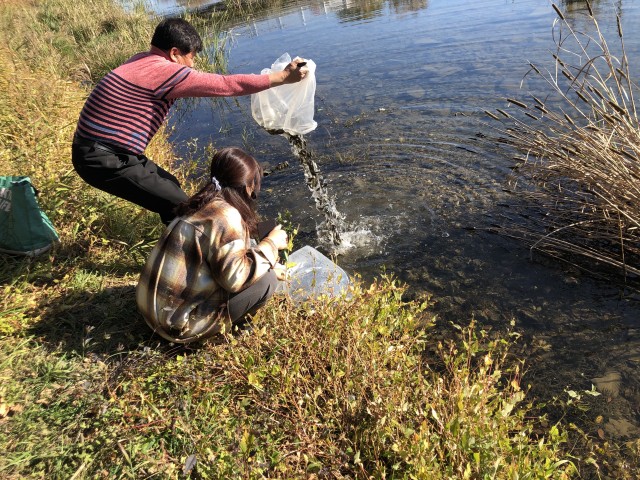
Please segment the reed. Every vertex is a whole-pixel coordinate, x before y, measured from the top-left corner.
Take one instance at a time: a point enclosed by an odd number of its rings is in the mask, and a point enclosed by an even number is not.
[[[531,94],[533,102],[511,99],[506,100],[513,108],[510,114],[500,109],[504,119],[488,111],[492,119],[499,119],[505,127],[506,143],[520,152],[514,174],[514,183],[528,188],[519,188],[520,194],[531,200],[542,209],[543,214],[534,228],[510,230],[513,234],[531,240],[531,248],[598,270],[596,265],[606,265],[627,276],[640,274],[640,247],[638,234],[640,225],[640,132],[637,108],[638,85],[632,79],[620,20],[618,16],[614,52],[600,27],[588,1],[586,15],[593,27],[590,33],[576,31],[557,6],[552,5],[559,17],[554,23],[555,54],[551,68],[530,64],[530,74],[542,79],[548,89],[543,100]]]

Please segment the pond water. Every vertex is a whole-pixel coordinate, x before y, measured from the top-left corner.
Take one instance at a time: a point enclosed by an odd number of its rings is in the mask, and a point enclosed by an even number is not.
[[[312,59],[317,65],[316,115],[317,129],[305,137],[347,226],[346,245],[336,260],[345,269],[371,280],[385,269],[410,285],[411,291],[432,293],[440,322],[466,322],[473,317],[488,328],[502,328],[514,318],[517,330],[525,335],[520,343],[534,393],[546,397],[568,390],[610,387],[592,415],[604,414],[603,432],[608,438],[640,438],[640,310],[637,298],[612,284],[536,257],[519,241],[488,232],[490,227],[527,208],[516,195],[504,191],[512,160],[494,142],[495,126],[483,111],[506,107],[505,97],[524,96],[521,85],[530,61],[551,68],[554,45],[551,32],[556,15],[548,0],[310,0],[288,3],[230,26],[229,72],[258,73],[285,52]],[[225,102],[200,101],[172,117],[173,141],[184,154],[211,141],[217,146],[242,145],[270,168],[261,197],[262,213],[271,217],[286,211],[300,228],[300,241],[327,249],[315,231],[323,219],[310,198],[301,169],[285,137],[269,135],[252,121],[248,96]],[[640,33],[633,28],[640,23],[640,0],[592,1],[599,23],[606,34],[616,31],[615,13],[620,13],[631,64],[640,67]],[[584,1],[559,2],[575,29],[588,29]],[[155,8],[165,14],[185,7],[169,0],[157,0]],[[534,92],[542,87],[527,76],[523,87]],[[212,2],[194,2],[197,8]]]

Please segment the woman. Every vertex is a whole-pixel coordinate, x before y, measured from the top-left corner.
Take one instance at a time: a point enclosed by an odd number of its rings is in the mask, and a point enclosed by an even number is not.
[[[177,217],[171,222],[154,248],[142,272],[137,289],[137,304],[148,325],[163,337],[174,342],[185,343],[206,338],[231,329],[232,325],[242,324],[263,305],[274,292],[279,279],[284,278],[284,266],[278,264],[278,251],[287,248],[287,233],[278,225],[253,248],[249,239],[257,233],[256,197],[260,189],[262,170],[256,160],[241,149],[232,147],[220,150],[213,156],[211,164],[211,179],[200,191],[177,208]]]

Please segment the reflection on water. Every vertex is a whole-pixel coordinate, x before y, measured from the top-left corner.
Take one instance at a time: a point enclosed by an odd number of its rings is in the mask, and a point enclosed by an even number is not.
[[[162,15],[176,15],[186,11],[197,11],[221,2],[224,0],[148,0],[144,0],[144,3],[148,5],[150,10]]]
[[[143,4],[148,5],[149,9],[161,15],[178,15],[183,12],[201,10],[221,2],[224,0],[143,0]],[[127,1],[135,1],[133,0],[124,0]]]
[[[331,10],[336,12],[339,19],[346,21],[359,21],[369,19],[383,15],[383,11],[387,5],[391,8],[394,13],[398,15],[417,11],[426,8],[428,4],[428,0],[394,0],[390,2],[383,0],[335,0],[322,3],[325,12]]]
[[[387,0],[316,0],[304,3],[313,14],[336,12],[339,18],[348,21],[357,21],[380,16],[387,3]],[[147,0],[148,4],[153,11],[163,15],[175,14],[185,10],[199,10],[218,3],[222,0]],[[418,11],[427,7],[428,0],[392,0],[389,5],[393,12],[399,15]]]
[[[591,0],[590,4],[595,17],[599,20],[601,28],[606,32],[613,32],[616,27],[615,14],[624,20],[626,10],[624,0],[618,0],[614,1],[608,0]],[[562,7],[562,11],[566,12],[566,16],[569,24],[572,28],[579,32],[592,32],[593,26],[590,19],[586,17],[587,8],[585,0],[563,0],[561,3]]]
[[[330,3],[329,5],[333,6],[338,15],[339,18],[347,20],[365,20],[380,16],[382,13],[382,9],[386,2],[384,0],[378,1],[367,1],[345,0],[343,1]]]
[[[616,14],[621,15],[623,0],[609,1],[611,0],[590,0],[590,4],[596,17],[602,17],[603,13],[614,8]],[[560,5],[562,7],[562,11],[566,13],[568,17],[575,17],[577,13],[584,12],[587,8],[585,0],[561,0]]]
[[[445,326],[447,321],[464,322],[473,316],[487,328],[501,328],[513,318],[524,335],[522,354],[529,357],[529,374],[535,393],[562,395],[565,388],[590,390],[592,382],[602,387],[608,377],[617,385],[598,408],[605,418],[606,436],[640,438],[640,306],[629,292],[577,270],[534,256],[519,242],[492,233],[495,228],[531,213],[516,195],[504,190],[512,162],[494,143],[495,132],[483,111],[507,107],[506,97],[522,95],[520,85],[544,99],[543,84],[526,75],[529,61],[553,69],[551,29],[555,15],[548,0],[490,0],[368,1],[298,1],[232,26],[234,43],[229,60],[230,72],[259,72],[284,52],[312,59],[317,64],[316,113],[317,129],[306,138],[349,229],[343,233],[353,247],[337,259],[342,267],[372,279],[384,267],[411,286],[411,293],[432,293],[436,311]],[[192,114],[176,117],[174,140],[179,147],[197,137],[201,144],[212,140],[217,146],[242,145],[269,166],[279,165],[293,157],[287,144],[263,131],[252,120],[247,97],[219,108],[204,100]],[[304,174],[296,161],[288,169],[276,170],[264,180],[264,213],[270,216],[289,211],[304,243],[317,244],[316,225],[322,221],[306,188]],[[640,20],[640,0],[591,2],[604,34],[616,34],[615,11],[621,12],[628,56],[636,59],[636,78],[640,78],[640,33],[634,28]],[[585,2],[562,2],[572,26],[582,30],[590,28],[584,18]]]
[[[427,8],[428,4],[428,0],[393,0],[391,3],[393,10],[397,15],[401,15],[406,13],[410,13]]]

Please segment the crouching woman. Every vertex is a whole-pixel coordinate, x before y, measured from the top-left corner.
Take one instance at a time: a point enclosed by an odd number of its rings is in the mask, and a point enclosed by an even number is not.
[[[210,180],[199,192],[177,207],[177,217],[169,224],[146,262],[138,284],[136,294],[138,307],[150,327],[167,340],[184,343],[205,339],[219,333],[231,331],[233,325],[243,325],[271,297],[284,273],[284,266],[277,263],[278,251],[287,248],[287,233],[278,225],[253,248],[249,239],[257,233],[256,197],[260,189],[262,169],[254,158],[239,148],[220,149],[212,158]]]

